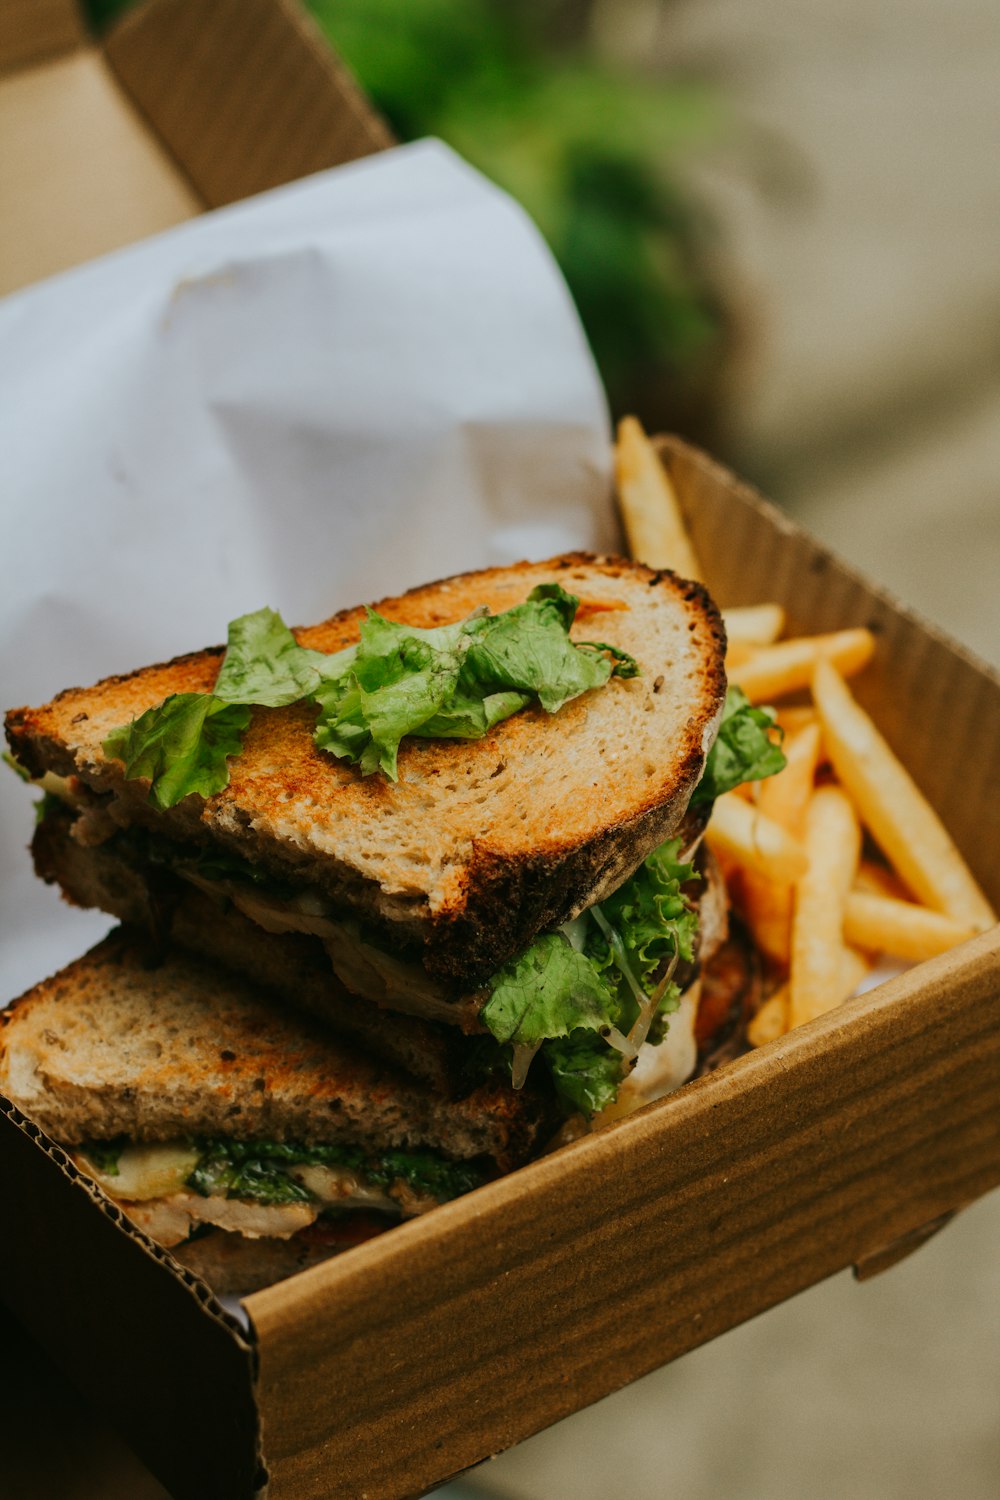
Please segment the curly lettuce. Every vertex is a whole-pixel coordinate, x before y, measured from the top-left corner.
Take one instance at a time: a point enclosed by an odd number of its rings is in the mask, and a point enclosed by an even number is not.
[[[752,706],[740,687],[729,686],[718,735],[707,757],[703,775],[691,798],[691,807],[710,805],[717,797],[743,783],[763,779],[777,773],[786,763],[780,745],[773,740],[776,716],[772,709]]]
[[[679,992],[668,978],[677,959],[692,959],[698,916],[681,887],[694,876],[691,866],[678,860],[680,840],[675,838],[653,851],[628,881],[601,904],[590,908],[573,926],[573,942],[565,931],[541,935],[522,955],[504,965],[490,981],[490,996],[480,1016],[496,1040],[516,1048],[539,1049],[559,1097],[570,1109],[592,1114],[614,1101],[628,1061],[638,1049],[628,1038],[647,1031],[655,1016],[660,1018],[657,1041],[666,1033],[662,1018],[678,1005]]]
[[[612,676],[631,677],[638,673],[636,662],[619,648],[598,643],[574,643],[568,635],[580,601],[556,584],[537,586],[527,601],[495,617],[483,612],[457,623],[427,630],[392,622],[369,609],[358,644],[330,655],[302,647],[277,613],[266,608],[231,622],[226,651],[212,692],[175,695],[107,736],[103,749],[124,762],[126,779],[148,778],[152,804],[165,810],[193,792],[207,797],[222,790],[229,782],[229,761],[240,753],[252,706],[274,708],[306,700],[318,708],[313,738],[320,749],[356,765],[364,776],[378,771],[396,781],[399,745],[405,737],[475,739],[535,701],[549,714],[586,691],[605,685]]]

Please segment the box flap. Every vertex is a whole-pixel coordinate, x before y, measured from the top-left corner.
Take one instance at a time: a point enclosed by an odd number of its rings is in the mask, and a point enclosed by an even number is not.
[[[0,75],[48,57],[72,51],[80,47],[84,39],[84,30],[77,0],[0,0]]]
[[[215,0],[209,8],[200,0],[152,0],[127,15],[106,41],[106,55],[119,80],[204,202],[214,208],[392,145],[391,133],[301,9],[289,0]]]
[[[0,154],[0,221],[19,229],[0,238],[0,295],[196,216],[204,207],[123,93],[97,49],[81,48],[0,79],[0,137],[9,147]]]
[[[244,1299],[258,1337],[262,1442],[276,1496],[324,1495],[325,1500],[397,1500],[423,1491],[854,1262],[884,1243],[979,1195],[1000,1181],[1000,1137],[996,1108],[1000,1079],[1000,928],[929,962],[590,1137],[340,1258]]]
[[[179,1500],[247,1500],[261,1489],[263,1477],[258,1471],[253,1349],[202,1283],[178,1269],[172,1259],[129,1226],[123,1215],[11,1103],[0,1097],[0,1118],[5,1200],[30,1207],[0,1237],[0,1283],[5,1301],[66,1376],[95,1398],[145,1462]]]

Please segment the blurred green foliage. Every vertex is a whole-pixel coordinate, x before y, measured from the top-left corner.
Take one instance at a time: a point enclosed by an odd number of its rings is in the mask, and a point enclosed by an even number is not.
[[[672,423],[704,436],[711,423],[714,383],[729,332],[725,311],[711,272],[711,229],[683,184],[683,161],[722,129],[718,101],[703,87],[623,71],[597,55],[587,41],[586,4],[554,6],[552,0],[305,0],[308,8],[402,140],[438,135],[523,204],[545,234],[573,293],[607,387],[613,412],[633,410],[654,426]],[[103,25],[131,0],[86,0],[95,22]]]

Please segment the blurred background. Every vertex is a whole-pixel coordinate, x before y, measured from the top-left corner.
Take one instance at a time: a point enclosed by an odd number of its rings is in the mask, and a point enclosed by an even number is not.
[[[563,268],[597,356],[615,416],[635,410],[652,430],[673,429],[709,447],[842,553],[993,663],[1000,659],[1000,246],[1000,37],[995,0],[804,3],[788,0],[309,0],[308,8],[403,140],[436,133],[523,202],[542,228]],[[915,1257],[864,1287],[841,1275],[483,1467],[449,1493],[540,1500],[674,1497],[678,1500],[897,1500],[995,1500],[1000,1494],[1000,1194],[965,1212]],[[87,0],[92,26],[105,28],[129,0]],[[133,1495],[159,1495],[121,1458]]]
[[[1000,109],[1000,29],[993,0],[908,0],[879,5],[845,0],[833,7],[785,0],[304,0],[308,9],[402,140],[438,134],[523,203],[546,235],[573,292],[617,416],[635,410],[649,428],[677,430],[726,460],[826,540],[992,661],[1000,649],[1000,606],[993,580],[1000,557]],[[100,32],[136,0],[84,0],[92,26]]]

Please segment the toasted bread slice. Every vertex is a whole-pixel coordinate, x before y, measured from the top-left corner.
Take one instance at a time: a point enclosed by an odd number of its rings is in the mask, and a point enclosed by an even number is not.
[[[320,1019],[342,1038],[450,1096],[469,1091],[476,1076],[462,1032],[485,1032],[478,1018],[480,1003],[471,995],[456,999],[447,1009],[445,1026],[438,1014],[427,1015],[416,998],[411,1006],[386,1011],[347,990],[333,971],[321,939],[302,933],[269,933],[241,913],[232,903],[215,898],[162,869],[135,862],[122,838],[88,849],[72,838],[73,814],[69,808],[54,808],[36,827],[31,846],[37,874],[48,883],[58,884],[64,897],[73,905],[100,908],[122,922],[145,933],[160,949],[171,944],[223,966],[267,990],[272,996]]]
[[[680,821],[713,739],[725,696],[724,633],[719,613],[701,586],[618,559],[576,555],[462,575],[378,603],[377,609],[391,619],[425,628],[462,619],[483,604],[498,613],[524,600],[536,585],[554,580],[584,600],[573,638],[607,639],[636,658],[642,674],[582,695],[551,716],[538,707],[519,713],[476,742],[407,740],[400,751],[398,783],[361,773],[316,748],[311,733],[315,711],[306,704],[256,711],[227,788],[206,800],[192,795],[166,813],[148,806],[144,783],[123,781],[121,762],[106,757],[101,744],[110,731],[174,693],[211,690],[222,654],[216,649],[62,694],[44,708],[15,710],[7,719],[14,755],[34,774],[78,775],[88,787],[115,800],[114,818],[239,854],[281,879],[320,891],[334,907],[370,925],[391,948],[417,950],[428,973],[471,982],[486,976],[544,929],[556,925],[614,889]],[[356,608],[296,634],[302,645],[331,652],[356,641],[365,612]]]
[[[213,967],[172,952],[164,959],[121,928],[80,959],[33,989],[0,1014],[0,1090],[59,1143],[68,1145],[123,1136],[135,1141],[166,1141],[205,1135],[314,1144],[347,1143],[377,1148],[434,1149],[459,1160],[488,1156],[503,1170],[527,1158],[552,1128],[549,1106],[535,1094],[489,1083],[462,1100],[447,1100],[336,1041],[324,1030],[271,1004],[258,989]]]

